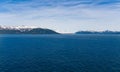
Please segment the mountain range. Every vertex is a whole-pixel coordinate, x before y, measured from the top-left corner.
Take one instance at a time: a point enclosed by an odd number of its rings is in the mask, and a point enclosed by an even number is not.
[[[111,31],[107,30],[105,31],[100,31],[102,32],[94,31],[79,31],[74,34],[120,34],[120,31]]]
[[[16,27],[0,27],[0,34],[60,34],[57,32],[49,29],[39,28],[24,28],[18,27],[20,28]]]
[[[30,27],[24,26],[12,27],[0,26],[0,34],[61,34],[53,30],[44,28]],[[73,33],[76,34],[120,34],[120,31],[111,31],[108,30],[104,31],[100,31],[102,32],[94,31],[80,31]]]

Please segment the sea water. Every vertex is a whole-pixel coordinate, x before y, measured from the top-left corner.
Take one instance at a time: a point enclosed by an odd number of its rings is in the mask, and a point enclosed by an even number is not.
[[[0,72],[120,72],[120,35],[104,35],[94,34],[90,35],[86,34],[85,35],[79,34],[81,35],[0,35]]]

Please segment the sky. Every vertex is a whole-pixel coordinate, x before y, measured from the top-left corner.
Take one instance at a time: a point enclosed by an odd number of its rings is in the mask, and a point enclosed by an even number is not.
[[[71,33],[79,31],[84,31],[88,30],[93,31],[100,31],[109,30],[116,31],[120,31],[120,0],[0,0],[0,25],[5,26],[20,26],[37,27],[46,28],[54,30],[58,32],[65,33]]]

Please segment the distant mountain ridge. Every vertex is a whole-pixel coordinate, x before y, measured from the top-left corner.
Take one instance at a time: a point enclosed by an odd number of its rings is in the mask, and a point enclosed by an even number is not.
[[[18,28],[4,27],[0,27],[0,34],[60,34],[55,31],[49,29],[39,28]]]
[[[120,31],[111,31],[107,30],[105,31],[100,32],[96,31],[79,31],[74,34],[120,34]]]

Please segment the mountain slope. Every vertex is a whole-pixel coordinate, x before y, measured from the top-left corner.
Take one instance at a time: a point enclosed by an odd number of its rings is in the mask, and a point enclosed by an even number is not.
[[[12,28],[0,28],[0,34],[60,34],[54,31],[49,29],[37,28],[22,28],[18,29]]]

